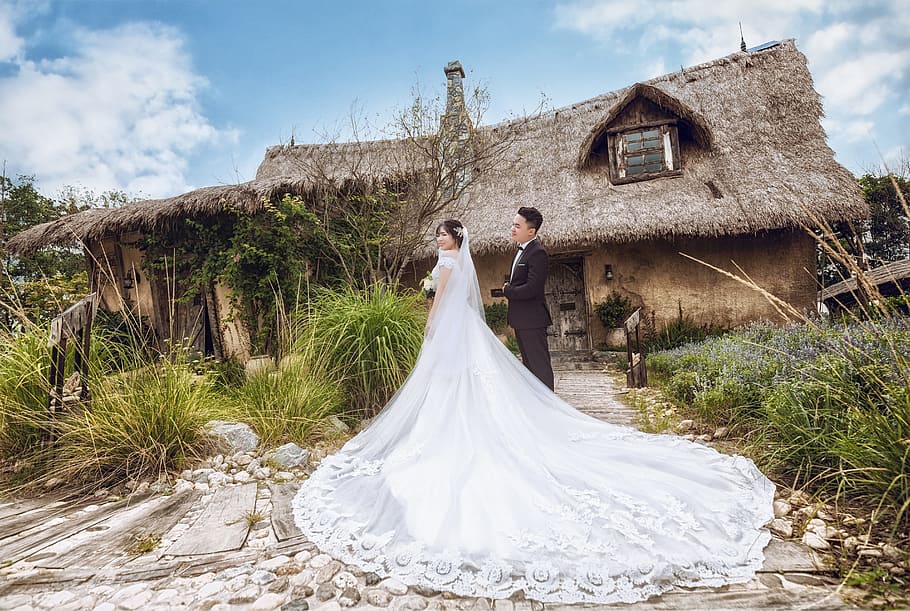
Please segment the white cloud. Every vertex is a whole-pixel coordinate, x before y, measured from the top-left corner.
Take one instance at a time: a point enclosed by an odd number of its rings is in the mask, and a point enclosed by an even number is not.
[[[77,184],[98,191],[117,189],[152,197],[171,195],[191,189],[185,178],[188,155],[194,148],[234,136],[216,129],[200,111],[198,97],[207,82],[195,73],[177,30],[150,24],[134,23],[106,31],[75,30],[73,48],[61,58],[52,60],[17,59],[18,73],[0,80],[0,158],[14,160],[22,171],[36,174],[43,189]]]
[[[0,61],[8,61],[14,58],[19,54],[23,44],[22,39],[16,35],[13,19],[13,12],[11,7],[4,4],[0,4]]]
[[[872,138],[875,125],[873,121],[867,120],[849,120],[845,121],[836,119],[824,118],[822,122],[828,136],[835,138],[842,139],[848,142],[868,142]]]

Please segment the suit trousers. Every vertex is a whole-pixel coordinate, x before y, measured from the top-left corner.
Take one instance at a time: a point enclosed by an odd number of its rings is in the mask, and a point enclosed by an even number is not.
[[[529,329],[515,329],[516,337],[524,365],[542,382],[552,390],[554,390],[554,378],[546,335],[546,327]]]

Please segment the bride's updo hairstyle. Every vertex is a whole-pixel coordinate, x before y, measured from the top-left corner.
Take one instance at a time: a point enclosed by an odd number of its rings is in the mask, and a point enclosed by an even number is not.
[[[440,229],[444,228],[447,233],[451,236],[454,237],[459,248],[461,248],[464,238],[464,227],[460,221],[452,219],[444,221],[437,226],[435,233],[439,234]]]

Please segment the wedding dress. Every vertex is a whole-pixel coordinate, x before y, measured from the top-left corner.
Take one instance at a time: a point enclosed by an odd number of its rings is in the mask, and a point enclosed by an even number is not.
[[[761,565],[770,534],[763,526],[772,519],[773,484],[746,457],[725,455],[674,436],[645,434],[628,427],[608,424],[577,411],[545,387],[502,344],[486,325],[467,233],[456,258],[441,256],[434,274],[444,265],[452,270],[412,373],[370,426],[321,463],[294,498],[294,517],[302,532],[323,551],[344,562],[403,582],[475,597],[506,598],[519,589],[529,598],[545,602],[635,602],[679,586],[715,586],[749,580]]]

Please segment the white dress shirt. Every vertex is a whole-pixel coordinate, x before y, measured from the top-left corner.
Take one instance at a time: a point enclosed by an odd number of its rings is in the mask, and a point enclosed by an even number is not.
[[[513,261],[512,268],[510,275],[510,282],[512,277],[517,266],[518,261],[523,253],[524,248],[533,240],[537,239],[536,236],[529,241],[519,244],[519,249],[517,252]]]

